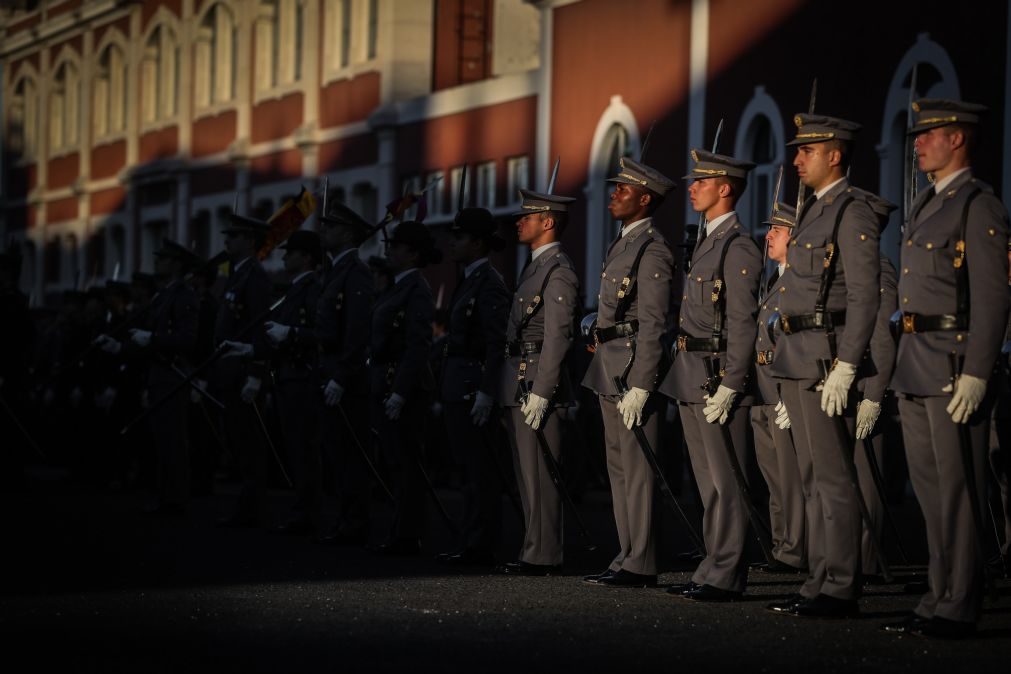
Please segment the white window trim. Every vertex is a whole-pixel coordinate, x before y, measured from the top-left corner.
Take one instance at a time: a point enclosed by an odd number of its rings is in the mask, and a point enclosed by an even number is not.
[[[81,106],[85,99],[83,95],[83,64],[80,56],[66,45],[60,52],[50,69],[50,84],[47,94],[49,98],[47,109],[46,127],[47,139],[48,159],[59,159],[80,152],[84,143],[84,133],[81,128],[82,112]],[[69,142],[63,137],[58,147],[53,141],[52,132],[53,97],[56,87],[56,76],[60,69],[68,65],[75,69],[76,89],[76,109],[70,112],[75,119],[73,123],[77,124],[76,137],[73,142]],[[68,128],[67,120],[62,120],[64,136]],[[64,99],[63,106],[63,112],[68,113],[68,104]]]
[[[163,110],[155,110],[155,118],[149,121],[144,119],[142,100],[144,93],[143,89],[139,87],[137,93],[141,134],[159,130],[178,125],[182,117],[181,94],[182,82],[178,80],[187,74],[180,69],[183,58],[182,52],[184,48],[181,38],[181,29],[178,19],[164,7],[160,7],[151,19],[138,44],[139,52],[138,71],[130,75],[136,77],[139,85],[146,58],[144,54],[152,34],[161,27],[171,30],[175,38],[174,45],[178,53],[176,57],[177,61],[175,69],[180,76],[175,83],[173,106],[175,110],[171,115],[164,114]],[[166,85],[160,74],[155,85],[162,88]],[[159,68],[163,63],[164,53],[159,55]],[[165,107],[165,101],[158,101],[156,96],[156,102]],[[164,38],[159,48],[164,47]]]
[[[26,148],[28,135],[24,134],[24,127],[22,127],[22,142],[26,147],[21,148],[21,155],[13,165],[18,168],[28,166],[40,161],[39,154],[42,143],[41,134],[44,130],[39,126],[41,119],[39,113],[42,101],[39,85],[40,80],[38,72],[30,62],[24,62],[14,77],[11,85],[5,94],[5,100],[11,101],[14,97],[17,87],[25,80],[29,81],[34,90],[35,113],[32,117],[35,126],[30,151]],[[0,122],[6,126],[10,120],[9,112],[11,108],[7,107],[2,112],[2,118]],[[23,111],[25,118],[29,117]]]
[[[763,166],[777,167],[785,164],[785,129],[781,113],[775,101],[767,92],[763,85],[758,85],[741,115],[735,135],[734,157],[749,158],[751,154],[749,129],[755,120],[760,117],[766,118],[771,126],[774,157]],[[761,222],[769,215],[764,213],[747,213],[743,219],[744,225],[753,233],[759,228]],[[753,189],[756,181],[749,179],[747,188],[742,196],[742,201],[750,196],[747,190]],[[782,201],[788,174],[784,167],[784,184],[781,188],[780,201]],[[774,190],[774,176],[771,184]]]
[[[112,131],[99,135],[94,130],[94,112],[92,112],[92,123],[90,131],[92,147],[96,147],[109,144],[129,137],[130,117],[136,110],[130,99],[130,79],[138,74],[132,67],[130,55],[131,48],[125,37],[118,28],[110,28],[106,32],[101,41],[95,50],[95,70],[91,79],[92,97],[88,104],[94,105],[94,84],[98,77],[97,71],[99,58],[108,47],[115,46],[121,50],[126,66],[125,70],[124,91],[124,128],[120,131]]]

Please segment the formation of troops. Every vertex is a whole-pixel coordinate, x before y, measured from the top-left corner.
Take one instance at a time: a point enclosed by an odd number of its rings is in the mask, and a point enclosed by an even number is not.
[[[259,260],[270,224],[232,213],[224,257],[206,262],[168,239],[155,255],[155,274],[67,298],[63,312],[33,334],[13,254],[2,257],[5,341],[2,385],[5,437],[20,437],[27,451],[40,451],[21,422],[33,389],[42,403],[76,410],[87,395],[97,415],[79,414],[77,429],[96,429],[103,420],[110,467],[143,435],[150,444],[158,498],[151,515],[182,516],[190,493],[208,490],[216,463],[186,449],[195,443],[225,451],[241,488],[221,526],[267,525],[269,475],[279,468],[295,490],[292,509],[275,529],[338,545],[366,545],[371,537],[370,505],[376,492],[394,504],[395,516],[376,554],[415,555],[421,553],[432,486],[424,447],[433,405],[439,409],[452,460],[460,469],[465,518],[453,524],[459,547],[437,557],[447,565],[489,566],[509,575],[556,575],[563,570],[564,515],[588,537],[565,482],[561,448],[582,388],[599,404],[603,451],[618,539],[617,552],[607,568],[582,580],[588,585],[627,588],[656,587],[658,567],[655,523],[661,508],[671,508],[698,550],[691,580],[666,591],[689,602],[733,602],[745,593],[750,565],[745,550],[754,537],[766,558],[764,570],[803,577],[795,595],[767,606],[772,613],[804,618],[844,618],[857,615],[865,582],[892,578],[882,547],[885,520],[881,417],[899,415],[911,483],[926,523],[929,564],[925,592],[909,616],[884,630],[953,639],[974,634],[988,582],[987,469],[1007,474],[1009,251],[1007,210],[970,167],[983,108],[954,100],[915,102],[912,129],[919,169],[931,184],[908,204],[898,269],[880,252],[879,238],[895,206],[849,182],[850,159],[859,124],[820,114],[796,115],[795,165],[805,197],[795,208],[776,196],[762,250],[735,211],[754,164],[714,152],[692,150],[688,195],[701,223],[696,241],[677,255],[652,218],[676,183],[641,160],[622,159],[608,208],[620,228],[602,263],[596,313],[582,318],[579,275],[561,245],[573,198],[523,189],[512,223],[529,256],[512,292],[488,257],[505,246],[493,214],[482,208],[460,208],[444,252],[424,223],[406,220],[393,227],[384,259],[363,261],[358,248],[379,229],[339,202],[325,203],[317,231],[299,229],[283,242],[286,285],[278,291]],[[669,408],[676,409],[702,508],[701,533],[685,513],[664,473],[661,427]],[[514,476],[525,534],[515,560],[496,566],[507,478]],[[446,253],[459,266],[459,279],[443,314],[422,271]],[[42,386],[29,382],[27,353],[33,345],[54,344]],[[768,508],[759,512],[747,469],[752,447],[768,491]],[[995,416],[1006,457],[990,457],[990,426]],[[502,467],[493,448],[508,441],[513,466]],[[222,291],[213,293],[220,262],[228,268]],[[582,370],[570,366],[577,353],[590,358]],[[279,428],[283,453],[267,429]]]

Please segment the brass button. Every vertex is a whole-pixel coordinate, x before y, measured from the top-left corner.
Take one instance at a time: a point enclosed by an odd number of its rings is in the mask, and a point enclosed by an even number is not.
[[[909,300],[908,301],[908,297],[904,297],[902,300],[903,304],[908,304]]]
[[[933,244],[928,242],[926,245],[926,249],[928,250],[932,250],[933,248]]]
[[[862,241],[866,241],[867,237],[865,234],[861,234],[860,236],[860,240]]]
[[[903,274],[907,274],[909,273],[909,269],[907,268],[903,268]]]
[[[910,239],[908,240],[907,241],[907,246],[912,246],[913,244],[912,240]]]
[[[962,342],[964,338],[962,334],[957,334],[956,337],[956,341],[958,342]]]
[[[805,246],[806,249],[811,249],[812,247],[813,246],[809,243],[805,244]]]
[[[782,286],[779,290],[780,293],[785,293],[786,291],[785,285],[783,288]]]

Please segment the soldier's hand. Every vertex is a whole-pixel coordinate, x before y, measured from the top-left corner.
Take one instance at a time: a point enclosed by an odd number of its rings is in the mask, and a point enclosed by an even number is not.
[[[737,392],[721,384],[713,396],[705,396],[706,402],[703,412],[708,423],[714,423],[725,424],[728,419],[730,411],[737,394]]]
[[[549,404],[549,400],[534,393],[530,393],[521,407],[521,411],[525,417],[524,422],[534,430],[538,430],[541,426]]]
[[[775,410],[776,414],[775,423],[780,429],[785,430],[790,429],[792,424],[787,409],[784,403],[781,400],[776,403]]]
[[[287,340],[290,334],[291,327],[283,324],[277,323],[273,321],[269,321],[265,323],[266,335],[272,345],[277,346]]]
[[[821,409],[830,417],[837,415],[841,415],[846,407],[848,399],[848,392],[855,378],[856,372],[856,366],[842,361],[837,361],[826,379],[822,390]]]
[[[403,397],[396,393],[392,393],[387,399],[384,404],[385,414],[390,421],[395,421],[399,419],[406,401]]]
[[[649,391],[636,387],[632,387],[623,396],[617,405],[618,412],[622,414],[623,421],[627,429],[631,430],[635,425],[641,425],[642,421],[642,411],[649,395]]]
[[[149,331],[138,329],[132,329],[129,331],[131,340],[139,347],[147,347],[151,341],[152,333]]]
[[[121,343],[118,341],[105,334],[101,334],[95,339],[94,343],[104,352],[113,355],[115,355],[119,353],[122,347]]]
[[[250,404],[254,402],[261,389],[262,383],[258,377],[248,376],[247,377],[240,393],[240,397],[243,402]]]
[[[252,344],[236,341],[226,340],[221,343],[221,348],[225,348],[225,350],[221,357],[251,357],[253,354],[253,348]]]
[[[323,392],[325,404],[328,407],[336,407],[340,402],[345,389],[339,384],[331,378],[326,385]]]
[[[470,412],[473,424],[479,427],[483,426],[487,423],[494,405],[494,398],[478,390],[476,395],[474,404]]]
[[[967,423],[972,415],[978,408],[985,396],[987,385],[986,380],[962,373],[956,380],[951,401],[945,410],[951,415],[953,422],[960,424]],[[944,387],[946,392],[951,390],[951,385]]]
[[[862,440],[870,436],[881,413],[881,404],[865,399],[860,402],[857,410],[855,439]]]

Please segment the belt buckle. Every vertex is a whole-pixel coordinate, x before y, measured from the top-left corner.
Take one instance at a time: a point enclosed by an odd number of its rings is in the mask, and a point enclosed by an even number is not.
[[[902,322],[903,332],[907,334],[911,334],[916,332],[915,325],[915,314],[910,314],[904,313],[902,316]]]
[[[780,317],[780,322],[781,328],[783,333],[788,335],[792,334],[792,329],[790,325],[789,318],[787,315],[781,314]]]
[[[757,355],[757,361],[759,365],[768,365],[767,358],[767,351],[759,351]]]
[[[594,344],[595,346],[599,346],[601,342],[600,341],[599,332],[600,334],[600,328],[594,328],[593,333]]]
[[[679,335],[676,340],[677,350],[680,351],[686,351],[687,341],[687,337],[684,335]]]

